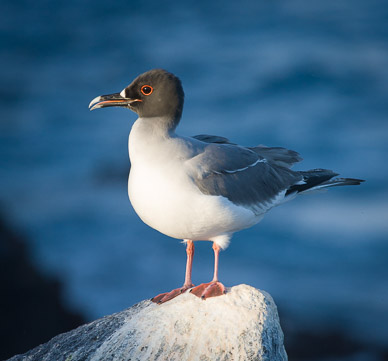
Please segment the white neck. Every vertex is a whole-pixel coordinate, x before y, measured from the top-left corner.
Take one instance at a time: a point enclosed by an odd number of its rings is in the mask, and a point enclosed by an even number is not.
[[[132,163],[136,161],[137,158],[150,157],[156,157],[158,153],[163,152],[162,145],[167,140],[176,137],[174,130],[171,130],[166,127],[166,119],[155,117],[150,118],[138,118],[133,125],[129,137],[129,155]]]

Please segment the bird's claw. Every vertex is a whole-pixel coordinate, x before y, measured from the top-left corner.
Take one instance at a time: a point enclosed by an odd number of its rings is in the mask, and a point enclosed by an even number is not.
[[[213,281],[213,282],[201,284],[191,289],[190,292],[196,296],[199,297],[204,300],[208,298],[213,297],[224,295],[226,293],[226,289],[224,285],[220,282],[216,281]]]
[[[174,298],[190,289],[195,286],[192,284],[190,285],[184,286],[180,288],[175,289],[169,292],[163,293],[156,296],[151,299],[151,301],[155,303],[160,304],[164,303]]]

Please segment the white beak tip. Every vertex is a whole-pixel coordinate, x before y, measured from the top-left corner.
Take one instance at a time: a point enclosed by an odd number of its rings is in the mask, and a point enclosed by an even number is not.
[[[93,110],[97,108],[98,106],[98,102],[100,102],[101,98],[102,97],[98,96],[94,98],[89,104],[88,108],[91,110]]]

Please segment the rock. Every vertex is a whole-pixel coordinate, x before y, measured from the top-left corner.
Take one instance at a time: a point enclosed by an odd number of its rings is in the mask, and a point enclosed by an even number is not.
[[[240,285],[231,288],[226,295],[208,299],[204,301],[191,294],[186,293],[162,305],[157,305],[148,300],[143,301],[126,310],[100,319],[58,336],[23,355],[14,356],[11,361],[87,361],[170,360],[190,360],[213,361],[217,360],[244,361],[251,360],[286,361],[287,357],[283,344],[283,334],[279,324],[277,309],[270,295],[247,285]]]

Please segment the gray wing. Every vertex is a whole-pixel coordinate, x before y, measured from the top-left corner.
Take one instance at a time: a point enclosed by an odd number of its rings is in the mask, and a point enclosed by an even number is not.
[[[272,162],[251,149],[224,142],[222,143],[210,143],[205,145],[202,152],[191,160],[192,165],[195,170],[193,180],[202,193],[209,195],[216,195],[225,197],[235,204],[248,207],[259,212],[268,207],[278,195],[287,190],[291,186],[302,180],[302,176],[296,172]]]
[[[212,135],[202,134],[198,135],[191,137],[207,143],[229,144],[236,144],[231,142],[230,141],[230,140],[224,137]]]
[[[267,147],[263,145],[260,145],[255,147],[249,148],[258,154],[266,159],[271,163],[284,167],[291,168],[294,164],[303,160],[301,156],[295,151],[280,147]]]
[[[259,155],[264,158],[270,163],[289,168],[293,166],[294,164],[303,160],[299,154],[295,151],[280,147],[269,147],[261,145],[254,147],[246,147],[255,152]],[[192,136],[194,138],[207,143],[228,144],[235,145],[237,144],[233,143],[228,139],[224,137],[212,135],[202,134],[201,135]]]

